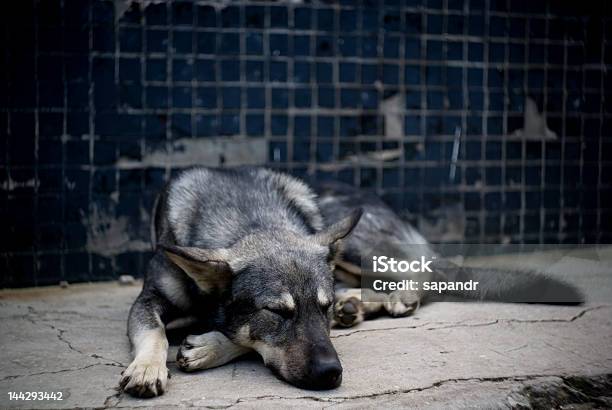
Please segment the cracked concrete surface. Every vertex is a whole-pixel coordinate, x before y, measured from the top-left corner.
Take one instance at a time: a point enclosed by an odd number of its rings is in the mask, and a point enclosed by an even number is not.
[[[364,408],[373,406],[433,408],[464,407],[499,408],[548,406],[547,398],[552,397],[565,403],[587,403],[592,407],[612,407],[612,385],[612,285],[610,264],[606,262],[575,275],[574,264],[556,266],[558,273],[575,282],[588,294],[587,305],[575,307],[559,306],[440,302],[425,305],[413,317],[401,319],[381,319],[364,323],[355,328],[332,331],[332,337],[345,369],[342,386],[334,391],[316,392],[297,389],[278,380],[253,356],[219,368],[192,374],[180,373],[175,364],[176,346],[171,347],[169,367],[172,374],[167,393],[157,399],[140,400],[125,396],[115,390],[121,372],[130,362],[129,344],[125,333],[127,313],[141,286],[120,286],[114,283],[72,285],[68,289],[46,288],[0,291],[0,318],[2,325],[0,336],[0,408],[140,407],[255,408],[314,407]],[[10,391],[62,391],[63,401],[9,401]]]

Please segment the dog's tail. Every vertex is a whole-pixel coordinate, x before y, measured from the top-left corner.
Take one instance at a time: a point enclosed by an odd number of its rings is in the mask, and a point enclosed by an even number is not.
[[[459,266],[446,261],[435,268],[439,282],[446,282],[449,286],[451,282],[478,282],[474,289],[470,290],[452,288],[448,286],[445,294],[468,299],[485,300],[518,303],[535,303],[573,305],[580,304],[585,301],[584,295],[575,287],[563,281],[535,271],[494,269]]]

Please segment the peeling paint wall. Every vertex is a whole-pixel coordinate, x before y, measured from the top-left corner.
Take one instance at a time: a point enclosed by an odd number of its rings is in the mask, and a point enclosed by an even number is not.
[[[110,256],[127,251],[134,251],[139,252],[151,250],[151,243],[138,238],[134,240],[131,236],[130,221],[126,216],[118,217],[113,213],[101,209],[96,205],[94,205],[93,212],[88,218],[83,217],[82,224],[88,227],[87,234],[87,241],[85,246],[88,252],[106,256]],[[141,217],[141,221],[145,222],[149,221],[149,215],[148,210],[140,209]]]
[[[155,195],[172,174],[188,166],[268,165],[308,180],[335,179],[373,190],[435,242],[611,242],[612,214],[608,199],[612,193],[612,118],[609,2],[595,0],[575,7],[561,1],[409,0],[374,2],[318,2],[51,0],[9,2],[4,10],[8,19],[0,34],[3,44],[0,63],[0,287],[52,284],[116,278],[120,274],[142,275],[149,256],[150,214]]]
[[[150,167],[187,167],[199,164],[205,164],[209,166],[232,166],[247,165],[258,166],[265,165],[267,161],[267,145],[264,139],[251,140],[227,138],[217,139],[194,139],[182,138],[171,142],[168,147],[164,146],[146,153],[140,160],[136,160],[124,157],[120,157],[115,164],[118,168],[123,169]]]

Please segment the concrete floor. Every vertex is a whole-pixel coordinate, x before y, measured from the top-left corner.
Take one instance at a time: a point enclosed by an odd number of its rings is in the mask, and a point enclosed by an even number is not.
[[[374,320],[351,329],[332,331],[332,337],[345,369],[342,386],[334,391],[316,392],[301,390],[279,381],[254,357],[215,369],[193,374],[182,373],[175,365],[176,346],[171,348],[169,368],[172,374],[167,393],[157,399],[139,400],[118,393],[115,389],[121,372],[130,362],[129,346],[125,333],[127,312],[141,285],[123,286],[113,283],[73,285],[67,289],[47,288],[0,291],[0,315],[2,326],[0,333],[0,408],[146,407],[279,408],[298,406],[320,408],[328,406],[358,408],[374,406],[433,408],[464,407],[498,408],[588,402],[593,406],[612,407],[612,264],[575,258],[556,265],[553,272],[577,283],[590,296],[587,304],[579,307],[443,302],[425,305],[411,318]],[[62,391],[64,401],[9,401],[8,392]]]

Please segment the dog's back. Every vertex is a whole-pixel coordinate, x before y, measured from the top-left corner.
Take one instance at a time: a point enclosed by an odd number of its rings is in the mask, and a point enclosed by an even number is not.
[[[306,185],[294,178],[265,169],[252,168],[220,169],[198,167],[183,171],[169,182],[156,201],[153,223],[153,245],[160,243],[172,243],[183,246],[194,246],[206,248],[221,248],[230,246],[240,238],[262,227],[276,227],[311,233],[321,228],[321,217],[315,202],[313,193]]]

